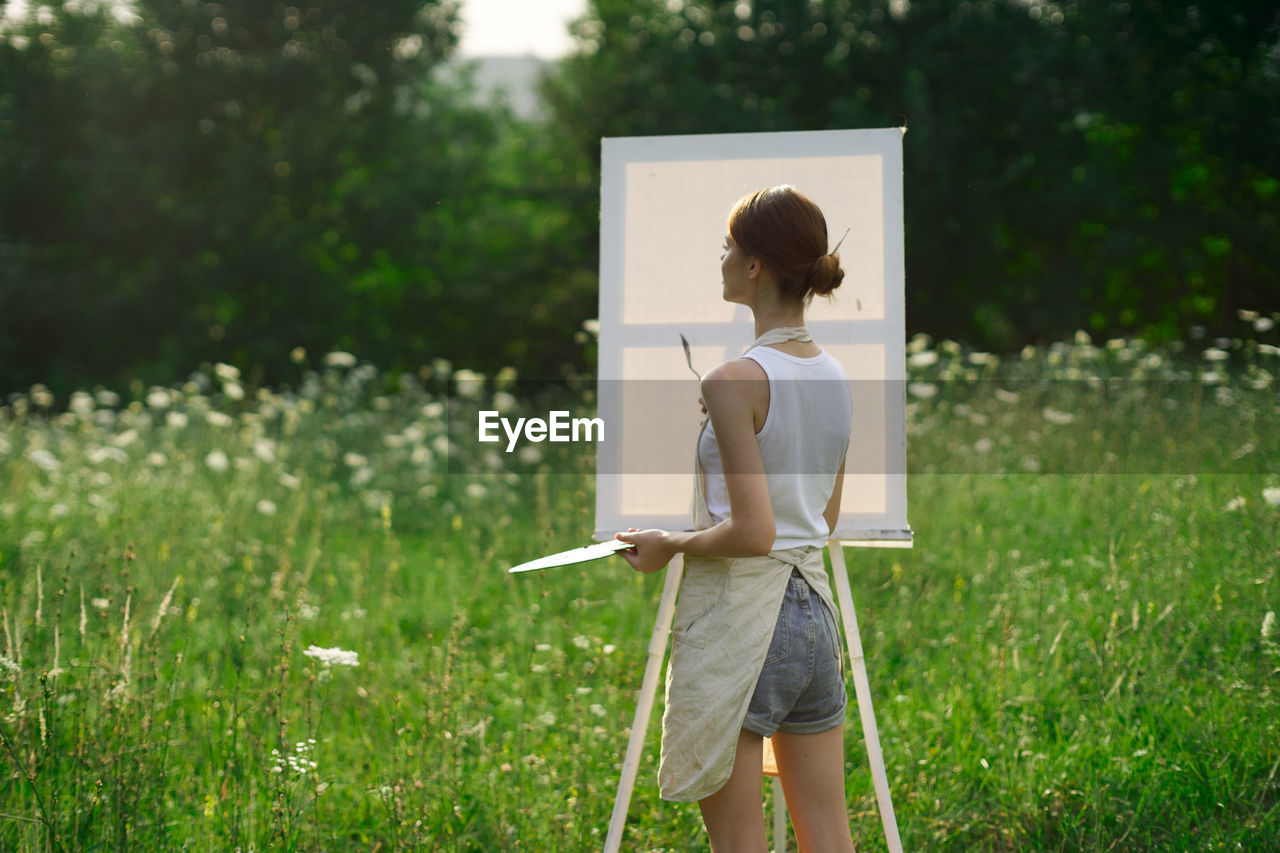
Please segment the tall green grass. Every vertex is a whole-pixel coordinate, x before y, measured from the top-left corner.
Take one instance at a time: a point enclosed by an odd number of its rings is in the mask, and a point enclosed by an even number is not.
[[[0,663],[0,850],[591,850],[602,846],[661,583],[611,560],[511,578],[509,564],[584,540],[592,528],[592,482],[570,451],[463,456],[447,426],[481,404],[523,409],[498,376],[486,381],[441,362],[417,377],[387,378],[339,353],[290,392],[247,388],[235,369],[219,364],[175,389],[132,389],[128,400],[102,389],[55,401],[39,387],[0,408],[0,589],[5,653]],[[908,850],[1279,850],[1280,593],[1280,424],[1275,380],[1280,354],[1261,334],[1194,355],[1122,341],[1096,347],[1085,339],[1003,360],[918,338],[909,348],[910,519],[918,537],[914,550],[847,552],[899,825]],[[623,847],[639,850],[706,850],[697,808],[660,801],[655,787],[656,713]],[[850,809],[860,850],[885,849],[856,713],[845,723]],[[328,661],[311,647],[356,653],[358,666]]]

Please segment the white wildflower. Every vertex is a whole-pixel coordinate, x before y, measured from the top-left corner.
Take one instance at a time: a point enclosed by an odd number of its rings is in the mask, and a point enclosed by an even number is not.
[[[557,719],[554,713],[550,712],[546,712],[538,717],[540,723],[546,726],[552,726],[556,724]]]
[[[4,654],[0,654],[0,673],[5,672],[16,675],[21,673],[21,669],[20,665],[8,656]]]
[[[138,430],[130,428],[118,434],[111,440],[111,444],[116,447],[123,448],[128,446],[138,439],[139,435]]]
[[[235,366],[223,363],[217,363],[214,367],[214,374],[218,380],[225,383],[237,381],[241,374],[239,369]]]
[[[228,427],[232,425],[234,421],[230,416],[223,412],[211,410],[206,413],[206,420],[209,425],[216,427]]]
[[[492,404],[497,411],[504,413],[512,411],[517,406],[517,400],[513,395],[506,391],[499,391],[493,395]]]
[[[273,772],[280,773],[287,767],[299,775],[304,775],[309,772],[315,770],[318,766],[316,762],[308,757],[316,742],[313,738],[303,742],[296,742],[293,754],[281,755],[278,749],[273,749],[271,754],[274,762]]]
[[[157,451],[153,451],[148,453],[146,460],[148,464],[154,467],[161,467],[166,464],[167,458],[161,453]]]
[[[213,450],[208,453],[205,459],[206,466],[212,470],[218,472],[223,472],[227,470],[230,464],[226,453],[220,450]]]
[[[574,646],[580,649],[589,649],[591,645],[590,639],[583,635],[577,635],[573,638],[572,642]]]
[[[28,451],[27,458],[38,467],[45,471],[50,472],[58,471],[61,467],[60,461],[47,449],[40,448]]]
[[[129,458],[127,453],[122,449],[115,447],[101,447],[89,451],[86,455],[91,464],[98,465],[108,460],[111,460],[122,464],[127,462]]]
[[[95,608],[101,610],[105,610],[110,606],[110,602],[107,598],[95,597],[90,600],[90,604]]]
[[[95,408],[94,398],[88,393],[81,391],[76,391],[71,394],[68,406],[68,410],[77,415],[84,416],[91,414]]]
[[[109,408],[115,408],[120,406],[122,401],[120,395],[108,389],[98,389],[93,393],[98,405]]]
[[[166,389],[158,388],[152,388],[145,397],[146,404],[151,408],[156,409],[165,409],[169,407],[171,400],[169,393]]]
[[[592,714],[601,717],[606,716],[606,710],[601,704],[596,703],[591,705],[589,709]]]
[[[913,382],[908,385],[908,391],[914,396],[924,399],[932,398],[937,395],[939,389],[937,385],[931,383]]]
[[[1209,347],[1204,350],[1203,355],[1204,359],[1211,362],[1221,362],[1229,359],[1230,355],[1226,350],[1215,347]]]
[[[303,653],[307,656],[315,658],[326,665],[339,665],[355,667],[359,666],[358,653],[354,651],[349,651],[338,648],[322,648],[311,644]]]
[[[346,466],[352,468],[362,468],[368,466],[368,459],[362,455],[352,452],[346,452],[343,457],[343,461]]]
[[[256,507],[257,511],[262,514],[268,516],[274,516],[277,512],[277,507],[275,503],[268,499],[262,499],[257,502]]]
[[[465,493],[468,498],[477,499],[484,498],[487,494],[487,490],[483,484],[474,482],[466,485]]]
[[[1256,333],[1264,333],[1272,330],[1275,326],[1275,321],[1270,317],[1260,317],[1253,322],[1253,327]]]
[[[994,390],[994,395],[998,401],[1007,404],[1012,404],[1017,403],[1020,398],[1018,393],[1009,391],[999,388]]]
[[[978,453],[984,455],[990,453],[994,446],[994,441],[986,436],[977,440],[974,445],[974,450]]]
[[[173,429],[182,429],[188,426],[189,422],[188,416],[184,413],[176,411],[171,411],[166,416],[166,424]]]
[[[909,356],[908,361],[908,365],[913,368],[925,368],[934,365],[938,359],[938,355],[936,351],[928,350],[922,350]]]
[[[244,400],[245,394],[242,386],[236,382],[228,382],[223,384],[223,393],[229,400],[236,401]]]
[[[602,652],[606,655],[613,654],[616,650],[616,646],[612,644],[607,644],[602,647]]]
[[[301,484],[300,478],[287,473],[282,473],[280,476],[279,481],[282,486],[291,490],[295,490],[299,488]]]
[[[1237,496],[1227,504],[1224,511],[1229,512],[1233,512],[1241,510],[1247,505],[1247,499],[1243,496]]]
[[[451,372],[453,367],[451,362],[445,359],[437,358],[432,361],[430,368],[430,375],[437,376],[443,378],[447,378]]]
[[[324,359],[325,366],[336,368],[352,368],[357,364],[357,360],[355,356],[350,353],[339,351],[335,351],[327,354]]]
[[[515,367],[507,365],[498,370],[494,377],[494,381],[495,389],[506,390],[513,386],[518,377],[518,371]]]
[[[273,463],[276,459],[274,443],[270,439],[262,438],[257,438],[253,444],[253,453],[262,461],[266,463]]]
[[[1042,413],[1044,418],[1051,423],[1059,425],[1064,425],[1071,424],[1075,419],[1075,415],[1071,413],[1057,410],[1050,408],[1045,408]]]
[[[423,416],[432,420],[441,418],[445,412],[445,408],[444,404],[438,401],[434,401],[423,405],[422,410]]]
[[[454,376],[458,395],[465,398],[475,398],[483,388],[484,380],[484,375],[469,369],[455,371]]]
[[[1263,490],[1263,497],[1267,504],[1274,506],[1280,506],[1280,487],[1275,487],[1271,488],[1267,488]]]
[[[1261,635],[1265,640],[1277,634],[1276,621],[1276,614],[1272,611],[1268,611],[1264,616],[1261,628]]]
[[[520,462],[531,465],[539,463],[542,459],[542,454],[539,449],[531,445],[525,445],[517,452],[517,456]]]
[[[928,349],[932,344],[932,339],[928,334],[922,333],[916,333],[907,345],[906,350],[909,353],[918,353]]]
[[[37,384],[30,389],[29,396],[33,404],[39,407],[47,408],[52,407],[55,401],[55,397],[45,385]]]

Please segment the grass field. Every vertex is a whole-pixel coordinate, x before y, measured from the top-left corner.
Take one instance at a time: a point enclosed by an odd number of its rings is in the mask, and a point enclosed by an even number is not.
[[[609,561],[516,578],[504,572],[511,563],[582,542],[592,530],[592,485],[573,458],[547,451],[451,458],[447,422],[502,392],[503,377],[484,380],[445,365],[394,380],[337,353],[290,392],[247,388],[235,369],[218,364],[180,387],[86,392],[59,401],[39,387],[0,408],[0,589],[5,650],[0,660],[0,850],[592,850],[602,846],[662,580]],[[1280,850],[1280,458],[1279,352],[1263,332],[1196,352],[1086,339],[1001,359],[918,338],[909,346],[910,551],[846,551],[895,805],[907,850]],[[706,850],[696,807],[661,802],[655,786],[656,713],[623,849]],[[850,810],[860,851],[885,849],[856,713],[845,723]]]

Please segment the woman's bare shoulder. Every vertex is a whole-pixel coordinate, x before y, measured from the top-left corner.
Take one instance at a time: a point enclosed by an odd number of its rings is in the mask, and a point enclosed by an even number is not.
[[[730,360],[722,363],[711,370],[703,377],[703,382],[756,380],[761,381],[767,381],[767,375],[761,366],[754,360],[743,357]]]

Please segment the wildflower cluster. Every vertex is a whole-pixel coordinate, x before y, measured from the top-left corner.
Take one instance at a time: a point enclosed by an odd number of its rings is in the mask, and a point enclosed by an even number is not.
[[[359,667],[358,652],[350,651],[339,648],[322,648],[311,644],[302,654],[316,659],[327,666],[337,665],[355,667]]]
[[[316,742],[314,738],[306,741],[300,741],[295,744],[294,751],[288,754],[281,754],[278,749],[272,749],[271,753],[273,761],[272,772],[277,773],[283,773],[286,768],[299,775],[304,775],[317,769],[317,763],[309,757],[314,750]]]

